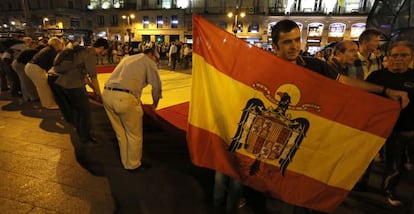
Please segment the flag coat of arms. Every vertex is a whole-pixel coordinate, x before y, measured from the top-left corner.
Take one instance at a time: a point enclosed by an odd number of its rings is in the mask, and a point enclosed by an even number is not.
[[[193,15],[193,80],[189,111],[189,124],[187,132],[187,140],[192,162],[197,165],[220,171],[259,191],[263,192],[288,203],[331,213],[343,201],[388,137],[399,114],[399,103],[345,85],[316,73],[278,58],[271,53],[247,43],[197,15]]]

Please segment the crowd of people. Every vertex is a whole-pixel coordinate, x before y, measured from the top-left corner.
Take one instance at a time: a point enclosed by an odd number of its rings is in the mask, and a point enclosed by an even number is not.
[[[187,68],[191,62],[191,46],[176,41],[169,44],[149,42],[141,42],[136,51],[127,44],[110,42],[102,38],[96,39],[91,46],[82,48],[56,37],[52,37],[46,41],[36,42],[26,36],[18,48],[2,48],[0,54],[1,88],[2,92],[9,91],[13,97],[20,97],[26,102],[39,102],[45,109],[59,109],[65,121],[75,129],[78,135],[80,144],[84,146],[94,146],[98,144],[93,134],[91,124],[91,113],[89,107],[89,96],[84,85],[88,85],[92,88],[96,99],[102,101],[119,143],[121,162],[126,170],[136,172],[150,168],[149,164],[142,162],[142,120],[143,112],[140,99],[143,87],[152,85],[153,109],[157,108],[158,101],[162,98],[162,88],[157,63],[165,64],[176,70],[178,63]],[[340,41],[328,52],[311,56],[302,53],[301,48],[300,27],[292,20],[282,20],[272,27],[272,50],[276,56],[344,84],[401,102],[402,111],[393,131],[379,154],[378,159],[386,164],[383,186],[384,192],[390,204],[394,206],[402,205],[395,191],[403,171],[412,169],[414,134],[414,104],[408,100],[414,100],[414,72],[413,68],[414,46],[408,41],[391,42],[385,51],[381,52],[380,46],[381,32],[371,29],[364,31],[360,36],[358,42],[347,40]],[[228,177],[219,171],[215,173],[214,204],[221,207],[224,203],[228,213],[234,213],[246,203],[243,197],[243,185],[238,181]],[[97,64],[101,64],[103,57],[107,57],[107,63],[118,64],[105,84],[101,95],[96,68]],[[358,188],[367,187],[370,166],[357,184]],[[73,54],[71,59],[62,59],[66,49],[71,49]]]
[[[132,55],[143,52],[145,47],[151,44],[155,45],[155,47],[160,56],[158,64],[161,66],[169,66],[173,71],[179,64],[180,68],[186,69],[190,68],[192,60],[192,53],[191,44],[183,43],[179,41],[173,41],[169,43],[165,42],[157,42],[157,43],[149,41],[137,42],[133,42],[109,41],[109,45],[108,52],[105,56],[98,56],[97,63],[98,65],[113,64],[118,64],[124,56]]]

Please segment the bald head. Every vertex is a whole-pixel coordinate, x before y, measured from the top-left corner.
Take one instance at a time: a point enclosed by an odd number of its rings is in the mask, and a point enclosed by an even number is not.
[[[354,64],[354,63],[358,56],[358,47],[356,43],[350,40],[343,40],[335,45],[333,57],[344,67]]]

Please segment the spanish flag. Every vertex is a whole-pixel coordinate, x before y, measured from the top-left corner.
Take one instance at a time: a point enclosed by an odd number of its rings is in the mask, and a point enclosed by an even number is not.
[[[283,60],[266,51],[247,43],[197,15],[193,15],[193,78],[188,121],[187,140],[192,161],[196,165],[220,171],[259,191],[263,192],[288,203],[321,211],[332,212],[346,197],[383,144],[390,133],[399,114],[399,103],[342,84],[301,67]]]

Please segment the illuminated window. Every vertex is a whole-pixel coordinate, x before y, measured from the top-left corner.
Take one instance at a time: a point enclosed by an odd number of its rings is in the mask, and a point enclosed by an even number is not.
[[[189,6],[189,1],[187,0],[177,0],[177,7],[180,8],[188,8]]]
[[[156,21],[157,28],[162,28],[163,26],[163,17],[161,16],[157,16]]]
[[[143,28],[149,28],[150,20],[149,22],[149,17],[147,16],[143,16]]]
[[[360,7],[360,1],[358,0],[349,0],[345,1],[344,8],[345,6],[345,12],[347,13],[358,12]]]
[[[171,18],[171,28],[178,28],[179,21],[178,20],[178,16],[176,15],[172,15]]]
[[[253,33],[258,33],[259,31],[259,24],[257,23],[251,23],[248,28],[248,32]]]
[[[163,0],[162,3],[162,8],[169,9],[171,8],[171,4],[172,4],[171,0]]]

